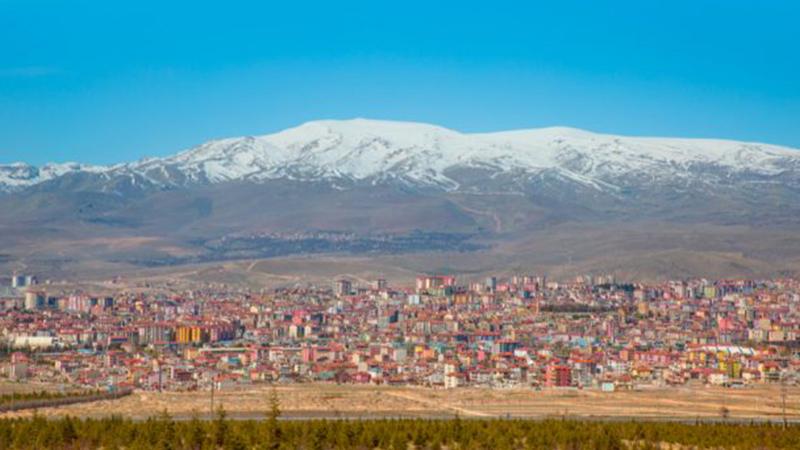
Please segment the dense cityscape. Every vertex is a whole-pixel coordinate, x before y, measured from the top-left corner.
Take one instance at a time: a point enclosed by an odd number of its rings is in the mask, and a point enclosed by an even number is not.
[[[692,384],[739,388],[762,383],[794,383],[800,364],[796,354],[800,324],[800,281],[792,279],[754,280],[686,280],[649,284],[617,283],[613,276],[581,276],[567,283],[551,281],[542,276],[490,277],[479,282],[462,282],[454,276],[419,276],[413,286],[393,286],[381,278],[370,283],[337,278],[328,286],[253,291],[215,284],[187,291],[165,283],[120,289],[111,296],[78,291],[54,294],[52,286],[37,283],[35,277],[14,274],[9,285],[0,289],[0,337],[4,354],[0,363],[3,376],[11,380],[59,383],[95,389],[130,389],[176,391],[221,389],[261,383],[312,383],[412,385],[450,389],[464,386],[617,390]]]

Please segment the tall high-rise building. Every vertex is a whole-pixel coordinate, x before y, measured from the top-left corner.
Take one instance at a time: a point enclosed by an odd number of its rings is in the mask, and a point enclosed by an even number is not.
[[[352,284],[349,280],[341,279],[336,281],[334,287],[334,291],[335,295],[340,296],[349,295],[352,291]]]
[[[454,276],[421,276],[416,278],[416,288],[418,292],[421,291],[433,289],[438,289],[438,288],[455,286],[456,280]]]
[[[18,289],[30,286],[35,285],[37,282],[35,277],[30,275],[22,275],[14,273],[11,279],[11,284],[13,288],[18,288]]]
[[[47,304],[47,298],[45,292],[35,291],[26,292],[24,302],[24,308],[27,310],[36,310],[45,308]]]

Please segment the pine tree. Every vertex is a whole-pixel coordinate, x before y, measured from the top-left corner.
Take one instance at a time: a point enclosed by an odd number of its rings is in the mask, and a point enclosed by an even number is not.
[[[59,439],[62,445],[67,446],[71,446],[78,438],[78,434],[75,427],[74,419],[70,416],[67,416],[59,422]]]
[[[206,437],[206,432],[204,424],[199,419],[195,412],[188,426],[188,435],[185,440],[188,449],[193,450],[202,450]]]
[[[227,414],[221,404],[217,411],[216,418],[213,425],[213,442],[216,448],[224,448],[228,432],[229,425],[227,419]]]
[[[280,400],[274,384],[271,389],[268,401],[269,403],[269,410],[267,414],[265,443],[264,448],[268,450],[279,450],[281,443],[283,437],[281,427],[279,420],[281,413]]]

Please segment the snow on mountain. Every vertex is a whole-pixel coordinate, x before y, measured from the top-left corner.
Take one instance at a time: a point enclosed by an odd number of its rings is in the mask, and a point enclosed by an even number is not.
[[[37,167],[24,163],[19,162],[5,165],[0,165],[0,191],[13,191],[20,190],[71,173],[81,172],[102,173],[109,169],[105,167],[80,164],[72,162],[57,164],[47,164],[41,167]]]
[[[152,160],[128,167],[138,173],[156,175],[171,166],[193,181],[261,180],[279,178],[303,179],[398,180],[411,184],[456,189],[460,183],[447,173],[453,168],[476,168],[498,173],[516,172],[529,175],[551,170],[563,177],[594,187],[607,187],[625,183],[625,177],[648,177],[652,179],[683,179],[697,175],[692,169],[715,169],[720,177],[743,172],[773,177],[785,171],[800,169],[800,152],[771,145],[714,140],[620,137],[561,127],[479,134],[467,134],[427,124],[356,119],[344,121],[315,121],[271,135],[213,141],[170,158]]]
[[[109,176],[122,176],[159,186],[246,180],[256,182],[270,179],[367,181],[375,183],[385,181],[450,190],[458,189],[461,183],[454,171],[468,169],[526,178],[544,173],[551,173],[595,189],[614,189],[639,181],[690,180],[702,175],[705,180],[726,179],[742,174],[758,178],[778,177],[787,173],[800,174],[800,151],[773,145],[717,140],[625,137],[600,134],[569,128],[558,127],[490,133],[467,134],[428,124],[355,119],[339,121],[329,120],[311,122],[270,135],[211,141],[168,158],[155,158],[107,168],[88,167],[74,164],[48,165],[40,169],[22,164],[0,166],[0,188],[15,189],[32,185],[72,172],[91,171]]]

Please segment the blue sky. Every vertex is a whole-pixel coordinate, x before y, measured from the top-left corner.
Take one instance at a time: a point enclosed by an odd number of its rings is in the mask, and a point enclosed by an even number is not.
[[[153,2],[0,0],[0,164],[20,160],[35,163],[73,160],[104,164],[170,154],[212,138],[268,133],[315,119],[360,117],[431,122],[466,132],[562,125],[618,134],[732,138],[800,146],[800,2],[794,1],[526,1],[517,2],[415,1]]]

